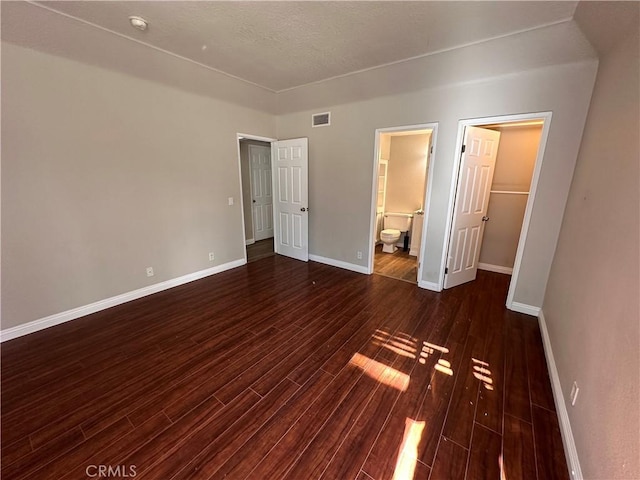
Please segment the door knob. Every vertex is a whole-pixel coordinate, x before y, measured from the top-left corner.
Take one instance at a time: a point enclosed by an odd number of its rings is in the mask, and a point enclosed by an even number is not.
[[[485,222],[489,221],[489,217],[485,216],[483,216],[482,219],[483,222]]]
[[[303,206],[300,210],[300,211],[304,212],[308,210],[304,207]]]

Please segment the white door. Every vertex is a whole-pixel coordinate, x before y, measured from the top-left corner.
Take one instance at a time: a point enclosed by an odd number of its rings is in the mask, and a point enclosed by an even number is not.
[[[273,142],[274,160],[274,221],[275,225],[274,234],[274,247],[276,253],[308,262],[308,138],[303,138]]]
[[[251,171],[251,187],[253,230],[255,241],[266,239],[274,236],[273,225],[273,206],[272,183],[271,158],[271,151],[270,147],[265,146],[249,145],[249,156]]]
[[[450,288],[475,279],[484,229],[484,223],[489,219],[486,217],[500,136],[500,132],[476,127],[466,127],[452,224],[451,237],[448,254],[444,288]]]

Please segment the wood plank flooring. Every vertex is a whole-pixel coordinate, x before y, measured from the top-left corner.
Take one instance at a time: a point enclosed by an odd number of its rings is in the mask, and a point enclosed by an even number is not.
[[[392,254],[382,252],[382,245],[376,245],[375,249],[374,264],[374,273],[404,281],[413,283],[417,283],[417,258],[409,255],[409,252],[405,252],[400,248]]]
[[[246,247],[247,257],[247,262],[252,262],[274,255],[274,238],[272,237],[266,239],[257,241],[254,243]]]
[[[274,256],[2,344],[2,479],[77,479],[102,477],[148,479],[325,479],[330,480],[443,479],[530,479],[569,479],[537,320],[503,309],[509,276],[479,271],[477,281],[440,293],[422,290],[411,284],[376,275],[366,276],[328,266]]]

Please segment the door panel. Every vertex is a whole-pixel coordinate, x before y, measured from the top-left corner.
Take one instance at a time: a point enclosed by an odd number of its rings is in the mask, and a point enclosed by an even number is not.
[[[273,191],[277,193],[277,198],[273,205],[276,220],[275,233],[275,249],[276,253],[305,261],[308,260],[308,144],[307,138],[300,138],[275,142],[274,147],[275,156],[274,163],[277,173],[274,179],[274,186]]]
[[[462,154],[461,165],[452,224],[452,231],[447,264],[448,272],[445,276],[444,288],[449,288],[475,279],[482,240],[492,181],[500,136],[500,132],[474,127],[467,127],[465,133],[465,153]]]
[[[271,148],[263,146],[249,145],[249,156],[251,168],[251,182],[253,229],[255,241],[266,239],[274,236],[273,229],[273,222],[272,218],[273,206],[271,162]]]

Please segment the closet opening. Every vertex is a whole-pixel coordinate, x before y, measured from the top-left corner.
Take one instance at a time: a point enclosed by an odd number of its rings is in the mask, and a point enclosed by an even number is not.
[[[453,208],[448,227],[448,249],[443,259],[443,272],[442,287],[446,289],[474,280],[478,269],[512,275],[506,307],[511,308],[514,289],[518,281],[519,269],[528,228],[551,117],[551,113],[542,113],[480,119],[460,122],[458,138],[459,161]]]

